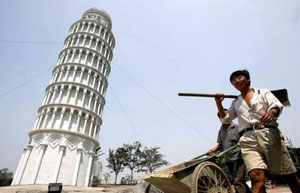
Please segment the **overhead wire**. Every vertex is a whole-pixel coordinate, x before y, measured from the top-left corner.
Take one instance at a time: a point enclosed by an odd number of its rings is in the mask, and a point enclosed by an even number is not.
[[[195,131],[197,133],[207,140],[211,143],[214,144],[214,142],[209,138],[202,133],[200,131],[174,111],[169,107],[160,99],[147,89],[122,68],[119,65],[115,64],[115,66],[128,77],[153,98],[160,104],[166,108],[171,114],[180,120]],[[26,81],[9,90],[5,92],[0,95],[0,98],[6,95],[23,86],[38,77],[42,74],[48,71],[48,70],[52,68],[52,67],[43,71],[37,75]],[[53,42],[49,42],[29,41],[18,41],[4,40],[0,40],[0,42],[7,43],[19,43],[38,44],[61,44],[63,43]],[[133,127],[137,134],[140,140],[142,141],[140,136],[136,128],[131,120],[129,116],[126,112],[124,108],[115,94],[112,88],[110,86],[110,90],[111,90],[113,95],[116,99],[131,125]]]
[[[27,80],[12,88],[1,94],[0,93],[0,98],[1,98],[18,89],[27,84],[33,80],[37,78],[46,72],[53,68],[53,66],[52,66],[48,68],[39,73],[31,78]]]
[[[10,89],[1,94],[0,93],[0,98],[1,98],[12,92],[17,89],[20,88],[30,82],[46,72],[53,68],[54,67],[50,67],[46,69],[29,79]],[[50,42],[34,41],[26,41],[10,40],[0,40],[0,43],[14,43],[31,44],[53,44],[60,45],[64,43],[56,42]]]
[[[137,129],[134,125],[131,119],[130,118],[130,117],[123,106],[118,98],[115,93],[112,87],[110,85],[109,88],[111,90],[112,94],[113,95],[120,106],[122,110],[125,115],[125,116],[129,122],[132,128],[133,128],[141,143],[143,144],[143,141]]]
[[[119,66],[120,65],[114,64],[122,72],[133,81],[141,88],[152,97],[160,104],[163,106],[172,114],[177,118],[180,120],[195,131],[197,133],[204,138],[210,142],[210,143],[215,144],[215,142],[214,142],[209,138],[202,133],[200,131],[187,121],[174,111],[168,106],[160,99],[147,89],[140,83],[135,79],[128,73]]]
[[[60,44],[60,45],[64,43],[56,42],[49,42],[33,41],[25,41],[9,40],[0,40],[0,43],[15,43],[30,44],[58,44],[56,45]]]

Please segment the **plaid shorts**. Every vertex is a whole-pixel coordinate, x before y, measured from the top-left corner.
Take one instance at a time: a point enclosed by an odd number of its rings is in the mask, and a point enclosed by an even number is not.
[[[284,175],[294,173],[297,171],[285,145],[283,136],[278,128],[265,128],[263,129],[259,129],[247,131],[243,135],[240,139],[239,143],[241,150],[242,155],[248,172],[254,169],[264,169],[269,170],[271,174]]]

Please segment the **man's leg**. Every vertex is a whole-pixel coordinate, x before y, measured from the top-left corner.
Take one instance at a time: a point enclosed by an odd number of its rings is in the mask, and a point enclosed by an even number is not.
[[[233,179],[234,185],[233,183],[236,192],[239,193],[249,193],[251,192],[249,188],[246,183],[245,174],[246,173],[245,168],[244,160],[240,159],[235,162],[234,172],[233,170],[234,181]]]
[[[234,183],[234,178],[233,180],[234,176],[234,169],[233,171],[234,167],[234,162],[226,162],[226,165],[228,169],[229,173],[227,175],[229,179],[231,184],[233,185]]]
[[[251,180],[252,188],[252,193],[266,193],[266,190],[264,185],[265,183],[265,171],[262,169],[254,169],[250,171],[249,174]]]
[[[300,193],[300,181],[297,177],[295,173],[294,174],[284,175],[281,176],[286,183],[288,184],[290,188],[293,193]]]
[[[242,193],[249,193],[251,192],[248,186],[247,186],[245,177],[246,171],[244,170],[246,170],[244,162],[242,159],[238,159],[240,160],[235,161],[232,173],[234,177],[233,182],[234,187],[235,191],[235,192]]]

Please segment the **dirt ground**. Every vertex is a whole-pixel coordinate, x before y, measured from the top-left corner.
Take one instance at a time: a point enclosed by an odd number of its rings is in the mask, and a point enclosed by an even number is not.
[[[267,189],[267,193],[291,193],[290,189],[287,187],[276,187],[273,189]]]
[[[28,185],[26,186],[12,186],[0,187],[0,193],[47,193],[48,186],[46,185]],[[82,193],[96,193],[103,192],[110,193],[114,193],[118,192],[116,188],[110,187],[105,188],[101,187],[77,187],[67,186],[63,186],[63,192],[66,193],[75,193],[73,192]],[[276,187],[273,189],[267,189],[267,193],[291,193],[290,189],[287,187]],[[137,191],[137,193],[139,192],[141,191]],[[125,188],[127,187],[122,187]]]

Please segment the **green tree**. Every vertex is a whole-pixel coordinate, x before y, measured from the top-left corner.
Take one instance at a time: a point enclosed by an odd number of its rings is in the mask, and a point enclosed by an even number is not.
[[[107,167],[111,169],[115,174],[115,183],[116,185],[117,181],[118,174],[124,170],[124,157],[123,153],[119,147],[116,151],[109,149],[109,155],[107,159],[108,163]]]
[[[11,172],[9,172],[8,168],[2,168],[4,169],[0,169],[0,186],[6,186],[10,185],[13,179],[13,173]]]
[[[133,176],[134,172],[138,172],[140,167],[141,161],[141,153],[142,153],[141,149],[142,145],[140,142],[137,141],[132,144],[123,144],[123,145],[120,149],[122,152],[123,157],[124,161],[124,166],[128,168],[130,171],[131,172],[130,177],[130,183],[133,183]]]
[[[108,173],[103,174],[105,183],[107,185],[110,178],[110,173],[106,172]]]
[[[131,175],[126,175],[126,176],[121,178],[120,184],[124,184],[122,185],[127,184],[132,184],[131,177]],[[137,181],[133,182],[136,183],[136,182]]]
[[[156,169],[169,164],[168,161],[167,161],[163,159],[164,155],[159,152],[160,147],[151,147],[149,148],[145,147],[141,154],[141,161],[140,165],[141,167],[141,171],[145,171],[147,173],[151,173]]]

